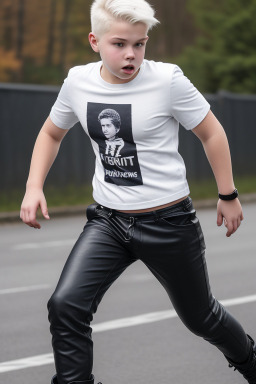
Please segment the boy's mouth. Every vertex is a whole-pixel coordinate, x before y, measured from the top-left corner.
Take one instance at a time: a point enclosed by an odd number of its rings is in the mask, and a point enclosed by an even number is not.
[[[130,74],[134,72],[135,68],[133,65],[129,65],[125,66],[122,68],[125,73]]]

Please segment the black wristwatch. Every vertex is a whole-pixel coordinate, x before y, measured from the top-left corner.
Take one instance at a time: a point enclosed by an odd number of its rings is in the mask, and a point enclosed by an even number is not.
[[[219,199],[227,201],[233,200],[237,198],[239,194],[238,193],[237,189],[235,189],[231,194],[225,195],[219,193],[219,195],[218,193]]]

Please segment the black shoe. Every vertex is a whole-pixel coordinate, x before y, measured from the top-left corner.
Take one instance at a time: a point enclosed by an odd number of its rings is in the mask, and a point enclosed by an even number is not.
[[[94,377],[92,374],[90,380],[82,381],[84,382],[79,381],[79,384],[94,384]],[[58,384],[57,375],[53,376],[51,383],[52,384]],[[76,382],[72,382],[72,384],[76,384]],[[97,383],[100,384],[102,383]]]
[[[57,379],[57,375],[53,376],[52,381],[51,379],[51,384],[58,384]]]
[[[233,368],[241,373],[246,380],[247,380],[249,384],[256,384],[256,345],[253,339],[248,335],[248,337],[250,340],[252,345],[251,348],[250,354],[248,359],[245,363],[241,364],[233,363],[230,359],[226,358],[229,362],[229,367]]]

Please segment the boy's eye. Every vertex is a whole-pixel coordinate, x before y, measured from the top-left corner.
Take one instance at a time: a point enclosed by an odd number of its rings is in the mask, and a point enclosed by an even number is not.
[[[136,45],[137,47],[141,47],[145,44],[141,43],[137,43]]]
[[[113,44],[116,45],[118,47],[123,47],[125,45],[122,43],[117,43]]]

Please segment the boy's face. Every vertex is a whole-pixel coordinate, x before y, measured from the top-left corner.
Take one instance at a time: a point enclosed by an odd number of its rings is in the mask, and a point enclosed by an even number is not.
[[[104,34],[98,40],[93,33],[90,33],[89,38],[93,50],[100,53],[103,64],[101,71],[102,78],[106,81],[113,84],[120,84],[129,82],[136,77],[145,56],[145,49],[148,38],[147,34],[148,30],[147,26],[143,23],[132,24],[125,21],[115,21],[109,31]]]
[[[100,120],[101,124],[102,130],[105,136],[108,140],[112,140],[115,139],[116,136],[119,129],[115,127],[113,123],[110,118],[104,118]]]

